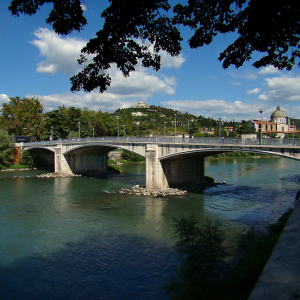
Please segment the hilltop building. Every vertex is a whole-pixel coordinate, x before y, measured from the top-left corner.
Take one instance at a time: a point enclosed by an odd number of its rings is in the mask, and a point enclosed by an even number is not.
[[[254,128],[257,133],[260,130],[262,125],[262,133],[274,133],[283,134],[292,133],[296,131],[296,127],[294,128],[292,124],[291,126],[290,118],[287,118],[286,115],[283,110],[281,110],[280,106],[277,106],[275,111],[271,114],[270,119],[270,121],[266,121],[254,120],[250,120],[248,123],[249,127]]]
[[[144,101],[142,100],[137,104],[139,105],[135,105],[130,108],[149,108],[149,105],[146,105]]]

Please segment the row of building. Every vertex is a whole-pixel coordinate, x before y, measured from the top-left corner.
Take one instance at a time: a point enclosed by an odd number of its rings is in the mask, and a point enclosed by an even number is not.
[[[252,120],[248,121],[248,123],[249,127],[254,128],[256,132],[260,131],[262,128],[262,132],[263,134],[270,133],[275,133],[279,136],[283,136],[286,134],[297,132],[296,126],[295,126],[293,121],[291,124],[291,118],[287,118],[286,114],[284,112],[280,107],[281,106],[277,106],[275,111],[271,114],[270,121],[266,121]]]
[[[283,110],[278,105],[273,113],[272,113],[269,121],[253,120],[248,121],[249,128],[254,128],[256,132],[260,131],[262,126],[262,134],[271,133],[275,133],[279,136],[284,136],[285,134],[298,132],[293,121],[291,124],[291,119],[287,117]],[[134,108],[149,108],[149,105],[146,105],[142,99],[137,105],[131,107]],[[132,112],[132,116],[147,116],[147,114],[140,112]],[[232,131],[234,127],[225,127],[225,131]],[[160,117],[165,117],[165,115],[161,115]]]

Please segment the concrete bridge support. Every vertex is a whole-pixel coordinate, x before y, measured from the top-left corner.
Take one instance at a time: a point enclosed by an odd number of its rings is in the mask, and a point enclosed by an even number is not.
[[[63,156],[62,147],[58,147],[60,146],[54,148],[55,152],[54,163],[54,169],[55,173],[71,174],[73,173],[64,155]]]
[[[170,187],[187,186],[198,186],[204,183],[204,157],[199,155],[189,155],[177,156],[172,158],[166,159],[161,161],[165,176]]]
[[[169,186],[165,175],[163,170],[162,165],[158,158],[158,145],[152,144],[148,144],[145,150],[146,166],[146,187],[149,189],[161,189],[168,188]]]
[[[158,145],[153,144],[147,145],[146,154],[146,187],[149,189],[162,189],[170,187],[176,187],[186,185],[200,185],[204,183],[204,156],[197,154],[175,156],[167,159],[161,160],[158,159]]]
[[[66,160],[71,169],[74,174],[85,174],[89,175],[102,173],[107,171],[107,153],[71,153],[66,155]]]

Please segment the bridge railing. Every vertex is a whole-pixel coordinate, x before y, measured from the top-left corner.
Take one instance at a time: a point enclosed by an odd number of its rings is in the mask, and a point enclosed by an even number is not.
[[[256,145],[269,146],[277,146],[300,147],[300,139],[283,139],[275,138],[251,139],[226,138],[210,137],[201,137],[197,138],[183,137],[152,137],[154,138],[146,137],[96,137],[94,138],[90,138],[70,139],[49,141],[45,141],[28,143],[24,144],[24,146],[31,146],[38,145],[36,146],[46,145],[88,143],[110,143],[114,144],[127,143],[155,143],[170,144],[175,143],[194,144],[217,145],[247,145],[252,146]]]

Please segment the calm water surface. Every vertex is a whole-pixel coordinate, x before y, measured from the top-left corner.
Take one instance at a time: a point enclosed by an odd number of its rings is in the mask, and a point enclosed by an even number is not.
[[[260,231],[265,230],[265,226],[276,221],[289,207],[293,207],[295,196],[300,187],[300,162],[286,159],[232,159],[207,161],[204,174],[212,176],[218,181],[225,180],[228,184],[205,190],[202,194],[190,194],[181,197],[165,198],[120,195],[115,192],[118,188],[130,187],[136,184],[145,185],[145,166],[141,164],[121,166],[121,174],[111,175],[106,178],[35,178],[39,171],[0,172],[0,298],[5,299],[166,299],[161,287],[165,279],[171,274],[176,263],[176,254],[172,248],[173,217],[194,213],[201,223],[206,219],[221,219],[226,233],[227,244],[236,248],[242,232],[249,228]]]

